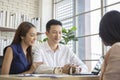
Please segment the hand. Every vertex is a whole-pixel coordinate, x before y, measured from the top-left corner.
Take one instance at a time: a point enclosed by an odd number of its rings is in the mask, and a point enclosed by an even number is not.
[[[76,68],[77,66],[73,64],[72,64],[70,69],[70,73],[68,74],[72,74],[76,72]]]
[[[62,67],[62,72],[66,74],[69,74],[70,72],[71,64],[67,64]]]
[[[75,74],[79,74],[81,71],[82,70],[80,66],[76,67],[76,69]]]
[[[71,68],[72,68],[72,72],[70,73],[74,73],[79,74],[81,71],[82,70],[80,66],[78,65],[73,64]]]
[[[73,64],[68,64],[64,65],[64,67],[62,68],[62,72],[67,74],[71,74],[76,73],[77,74],[81,72],[81,68],[77,65]]]

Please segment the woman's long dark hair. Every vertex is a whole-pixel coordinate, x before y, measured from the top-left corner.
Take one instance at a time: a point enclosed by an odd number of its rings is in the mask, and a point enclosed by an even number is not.
[[[110,11],[105,14],[102,18],[100,22],[99,33],[99,35],[103,41],[105,45],[109,45],[110,46],[117,42],[120,42],[120,12],[118,11],[112,10],[114,11]]]
[[[22,41],[21,37],[25,37],[29,30],[33,27],[35,27],[32,23],[28,22],[22,22],[18,27],[16,31],[15,35],[11,44],[17,44],[21,43],[21,39]],[[30,63],[32,63],[32,46],[29,46],[27,49],[27,58]]]

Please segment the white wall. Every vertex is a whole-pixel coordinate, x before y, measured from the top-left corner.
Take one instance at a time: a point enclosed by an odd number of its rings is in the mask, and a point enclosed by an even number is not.
[[[21,13],[27,15],[31,17],[40,17],[41,19],[41,24],[40,22],[41,27],[41,31],[44,32],[45,32],[45,26],[48,20],[50,20],[52,17],[52,1],[54,0],[0,0],[0,10],[5,10],[16,13]]]
[[[44,32],[45,32],[46,28],[45,30],[46,27],[46,23],[48,22],[48,20],[52,19],[52,0],[39,0],[39,16],[41,19],[41,31]]]
[[[21,13],[27,15],[31,17],[37,17],[38,15],[38,11],[39,5],[38,7],[39,3],[39,0],[0,0],[0,10],[4,10],[16,13]]]

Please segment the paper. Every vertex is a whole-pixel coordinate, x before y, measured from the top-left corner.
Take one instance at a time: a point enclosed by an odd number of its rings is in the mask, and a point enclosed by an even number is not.
[[[65,74],[59,74],[61,75],[57,74],[19,74],[15,76],[20,77],[51,77],[52,78],[63,77],[70,76]]]

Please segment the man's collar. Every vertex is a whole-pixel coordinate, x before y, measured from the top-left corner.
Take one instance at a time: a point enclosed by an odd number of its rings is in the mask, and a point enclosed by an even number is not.
[[[46,50],[47,51],[53,51],[50,47],[48,43],[48,41],[45,42]],[[58,46],[57,50],[61,50],[60,44],[58,44]]]

